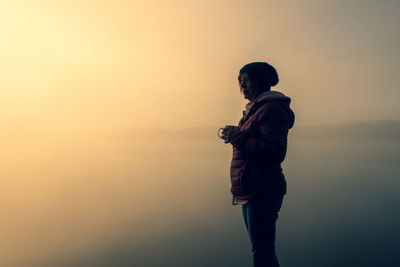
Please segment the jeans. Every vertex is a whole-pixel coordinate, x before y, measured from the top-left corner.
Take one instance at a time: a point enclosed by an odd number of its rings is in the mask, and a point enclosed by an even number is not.
[[[275,251],[276,221],[278,217],[278,213],[282,205],[283,199],[283,195],[279,196],[264,198],[251,199],[247,204],[242,204],[242,214],[250,239],[252,247],[253,265],[255,267],[279,267],[279,263]]]

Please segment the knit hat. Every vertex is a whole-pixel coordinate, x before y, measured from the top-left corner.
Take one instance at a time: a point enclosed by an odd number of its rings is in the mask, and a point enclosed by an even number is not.
[[[239,73],[243,73],[243,72],[247,73],[250,77],[252,79],[256,79],[264,85],[275,86],[279,81],[278,75],[276,69],[272,66],[269,64],[265,62],[253,62],[245,65],[240,69]]]

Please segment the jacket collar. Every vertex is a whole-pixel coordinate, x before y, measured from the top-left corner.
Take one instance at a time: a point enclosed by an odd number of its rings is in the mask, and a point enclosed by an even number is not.
[[[266,100],[272,100],[286,98],[286,96],[282,93],[278,91],[270,90],[271,91],[266,91],[262,93],[258,96],[257,97],[254,101],[255,102],[260,102]]]
[[[272,100],[282,100],[288,97],[284,95],[284,94],[278,91],[270,90],[271,91],[266,91],[258,95],[256,99],[252,101],[249,101],[246,105],[246,109],[243,113],[248,114],[252,106],[256,103]]]

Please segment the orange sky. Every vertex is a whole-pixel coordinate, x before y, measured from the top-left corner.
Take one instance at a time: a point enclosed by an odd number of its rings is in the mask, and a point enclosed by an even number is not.
[[[396,31],[399,20],[394,11],[398,4],[388,1],[378,5],[371,1],[348,3],[344,1],[309,1],[280,4],[274,1],[126,1],[12,1],[0,3],[0,55],[2,59],[0,79],[2,122],[9,129],[48,129],[73,130],[149,127],[179,128],[237,123],[246,102],[240,94],[236,82],[236,75],[242,65],[251,61],[266,61],[277,67],[281,82],[274,88],[292,97],[298,124],[331,124],[357,120],[398,119],[400,111],[395,101],[399,95],[397,90],[399,54],[396,49],[400,43]]]
[[[164,193],[191,187],[181,197],[189,198],[200,206],[209,207],[214,200],[210,196],[210,188],[224,191],[229,199],[228,166],[232,151],[217,138],[211,142],[190,143],[192,139],[171,142],[134,132],[132,128],[163,128],[176,129],[207,126],[218,127],[239,122],[246,102],[240,93],[237,82],[238,69],[250,61],[267,61],[276,67],[281,80],[275,90],[279,90],[291,97],[297,125],[334,124],[361,120],[398,119],[400,114],[399,99],[399,1],[323,1],[319,0],[297,1],[235,0],[213,1],[174,0],[162,1],[147,0],[137,1],[20,0],[16,1],[0,1],[0,132],[1,160],[0,213],[4,219],[0,221],[1,237],[0,251],[7,251],[0,263],[18,261],[21,265],[2,264],[6,266],[34,266],[26,263],[39,256],[47,259],[61,253],[79,252],[102,245],[98,240],[108,240],[133,221],[139,233],[149,220],[183,205],[179,198],[169,197]],[[166,201],[148,201],[149,192]]]

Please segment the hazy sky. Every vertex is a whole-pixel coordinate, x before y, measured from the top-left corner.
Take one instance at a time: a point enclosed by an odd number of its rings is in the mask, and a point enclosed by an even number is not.
[[[399,1],[227,1],[155,1],[151,0],[135,1],[51,1],[37,0],[33,1],[0,1],[0,8],[0,106],[2,124],[9,130],[80,129],[151,127],[182,128],[187,127],[233,124],[238,122],[246,101],[240,94],[237,83],[237,74],[242,65],[251,61],[267,61],[275,66],[280,76],[280,83],[274,89],[279,90],[291,97],[298,124],[331,124],[358,120],[397,119],[400,114],[400,106],[395,102],[399,97],[399,45],[400,5]]]
[[[165,138],[133,134],[132,128],[178,128],[211,126],[216,128],[238,123],[246,102],[240,93],[237,81],[238,70],[250,61],[267,61],[277,68],[281,80],[276,88],[291,97],[297,125],[337,124],[361,120],[398,119],[400,115],[399,95],[400,1],[343,0],[285,1],[227,1],[81,0],[0,0],[0,147],[0,190],[1,238],[0,251],[7,251],[0,261],[15,261],[29,264],[5,266],[33,266],[30,261],[39,257],[51,260],[62,254],[81,255],[76,262],[85,262],[88,252],[95,252],[93,260],[134,258],[139,251],[145,259],[147,249],[160,240],[159,253],[153,260],[162,262],[168,256],[173,265],[181,252],[202,253],[222,244],[198,246],[192,244],[207,244],[210,237],[229,243],[233,243],[217,235],[218,229],[225,229],[228,237],[242,230],[241,253],[233,255],[243,260],[250,255],[248,240],[238,210],[230,209],[229,164],[233,150],[215,136],[205,140]],[[326,255],[335,258],[340,250],[345,254],[358,248],[355,244],[361,241],[365,253],[352,254],[348,259],[372,263],[368,257],[352,257],[356,255],[369,255],[386,261],[397,260],[395,229],[399,218],[385,219],[397,212],[392,203],[398,203],[397,184],[398,170],[395,157],[399,145],[386,142],[373,141],[341,143],[338,138],[331,142],[290,139],[287,175],[290,196],[282,226],[283,260],[296,262],[298,258],[326,261]],[[211,227],[194,234],[174,235],[173,229],[187,230],[198,224],[185,223],[183,217]],[[126,249],[125,244],[138,245],[135,233],[142,233],[149,246],[143,250]],[[233,259],[229,246],[222,246],[220,258]],[[161,238],[170,235],[182,244],[175,246]],[[292,236],[307,241],[301,251]],[[167,229],[166,233],[153,232],[158,223]],[[124,228],[132,232],[131,241],[124,238]],[[102,130],[122,131],[104,135]],[[319,220],[314,220],[310,213],[317,213]],[[194,242],[180,242],[182,236]],[[120,247],[114,245],[113,239],[120,241]],[[299,231],[303,224],[311,226]],[[317,252],[327,248],[325,254]]]

